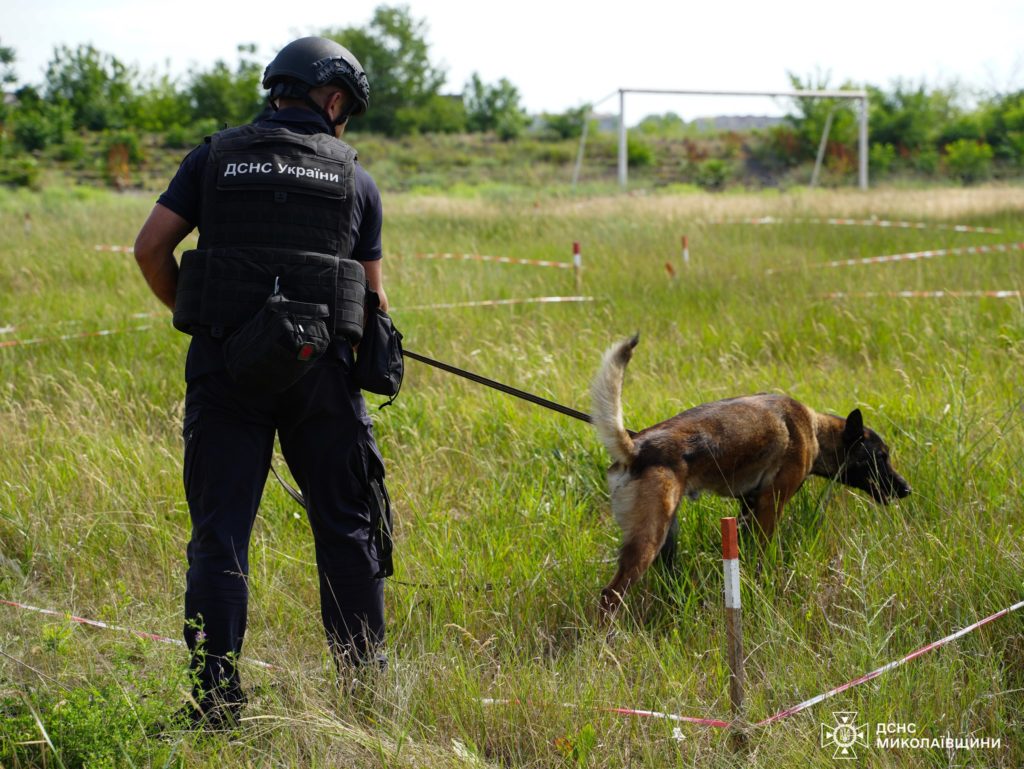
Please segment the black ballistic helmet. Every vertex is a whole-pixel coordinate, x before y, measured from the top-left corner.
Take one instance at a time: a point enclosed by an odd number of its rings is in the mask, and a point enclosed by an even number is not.
[[[369,100],[369,83],[362,66],[353,54],[335,41],[321,37],[312,36],[298,39],[281,49],[264,71],[262,86],[270,91],[269,99],[306,97],[310,88],[333,84],[343,86],[355,96],[356,104],[349,114],[358,115],[366,111]]]

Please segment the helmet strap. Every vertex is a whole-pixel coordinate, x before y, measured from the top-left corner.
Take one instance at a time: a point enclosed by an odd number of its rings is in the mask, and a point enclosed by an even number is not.
[[[326,124],[333,129],[347,121],[356,106],[354,102],[348,103],[343,107],[337,119],[332,119],[328,111],[310,96],[308,87],[304,88],[296,83],[279,83],[272,88],[268,95],[268,102],[275,112],[279,109],[277,101],[281,98],[297,99],[301,101],[323,119]]]

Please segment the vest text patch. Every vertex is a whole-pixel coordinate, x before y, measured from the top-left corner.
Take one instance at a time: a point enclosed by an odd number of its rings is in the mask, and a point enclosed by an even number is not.
[[[344,197],[346,189],[346,179],[342,166],[314,157],[290,156],[278,154],[248,153],[244,154],[225,153],[218,170],[217,187],[222,189],[233,187],[288,187],[300,189],[306,192],[340,198]]]

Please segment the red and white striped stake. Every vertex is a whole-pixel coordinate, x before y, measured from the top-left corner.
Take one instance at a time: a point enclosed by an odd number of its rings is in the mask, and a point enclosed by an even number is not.
[[[726,629],[727,641],[727,658],[730,671],[729,686],[729,694],[734,722],[742,724],[745,679],[742,629],[737,524],[735,517],[723,517],[721,523]]]
[[[683,234],[682,239],[682,259],[684,266],[688,266],[690,259],[688,244],[688,236]]]
[[[575,277],[577,290],[580,290],[582,285],[582,258],[580,250],[580,245],[579,241],[573,241],[573,256],[572,261]]]

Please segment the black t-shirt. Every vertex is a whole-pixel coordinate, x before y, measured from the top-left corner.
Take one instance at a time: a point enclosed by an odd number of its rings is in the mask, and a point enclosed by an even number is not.
[[[375,182],[366,170],[356,162],[355,169],[355,191],[352,216],[352,258],[364,262],[375,261],[382,258],[381,234],[383,219],[381,196]],[[201,193],[204,170],[211,147],[205,142],[187,155],[164,193],[156,201],[202,230],[201,212],[202,208]],[[193,337],[186,362],[185,375],[186,381],[224,368],[221,341],[204,334],[198,334]],[[330,133],[324,120],[314,112],[299,108],[285,108],[258,123],[269,127],[282,127],[299,134]],[[351,360],[351,349],[347,342],[338,340],[333,346],[335,355]]]

